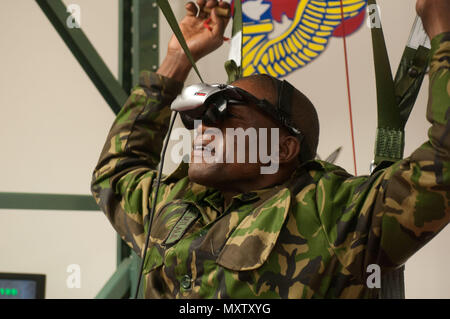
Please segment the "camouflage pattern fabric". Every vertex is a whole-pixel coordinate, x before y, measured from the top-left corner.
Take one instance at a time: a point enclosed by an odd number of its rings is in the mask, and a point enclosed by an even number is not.
[[[379,264],[382,274],[399,267],[447,225],[450,220],[450,80],[449,76],[450,56],[450,33],[444,33],[432,40],[433,55],[430,73],[430,88],[427,118],[432,125],[429,131],[429,140],[407,158],[369,176],[354,177],[338,167],[321,161],[311,161],[298,168],[292,178],[283,185],[237,195],[228,207],[224,208],[224,199],[219,191],[189,182],[185,163],[172,174],[164,178],[159,194],[144,270],[146,298],[377,298],[378,289],[369,289],[366,284],[368,264]],[[93,175],[92,192],[97,202],[121,237],[139,254],[144,245],[149,223],[149,213],[154,190],[153,184],[163,139],[167,129],[170,113],[168,106],[182,88],[182,84],[150,72],[143,72],[140,81],[113,124]]]

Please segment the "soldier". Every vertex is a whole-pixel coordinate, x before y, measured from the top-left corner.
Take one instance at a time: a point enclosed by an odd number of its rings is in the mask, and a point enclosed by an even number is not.
[[[450,222],[450,171],[450,2],[446,0],[418,0],[417,10],[432,41],[429,100],[427,118],[431,124],[427,141],[408,157],[369,176],[354,177],[337,166],[314,160],[318,141],[318,120],[313,104],[301,93],[293,88],[290,97],[280,93],[281,82],[268,76],[254,76],[232,83],[254,98],[230,102],[228,115],[208,126],[204,122],[196,128],[199,138],[195,139],[189,170],[184,163],[172,174],[163,178],[154,216],[149,216],[155,190],[154,183],[163,140],[168,128],[170,105],[180,92],[191,67],[177,40],[173,37],[169,44],[167,55],[156,73],[146,71],[142,72],[139,85],[135,88],[113,124],[93,175],[92,192],[97,202],[123,240],[141,256],[151,218],[150,242],[144,264],[145,298],[376,298],[380,289],[369,289],[366,284],[367,266],[373,264],[380,265],[382,273],[387,273],[401,266]],[[278,170],[272,174],[260,174],[263,162],[248,163],[249,147],[247,143],[246,163],[210,163],[199,159],[206,154],[205,141],[212,141],[205,132],[212,126],[225,133],[226,128],[279,128],[278,145]],[[221,46],[228,19],[217,16],[215,8],[210,15],[210,30],[203,26],[208,15],[189,2],[186,14],[179,26],[196,61]],[[261,104],[289,108],[291,112],[283,117],[261,108]],[[199,8],[228,7],[224,2],[197,0]],[[224,153],[231,151],[223,146]]]

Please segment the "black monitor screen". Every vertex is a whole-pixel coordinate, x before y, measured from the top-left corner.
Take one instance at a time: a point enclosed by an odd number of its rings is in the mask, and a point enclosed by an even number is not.
[[[45,292],[45,275],[30,274],[4,273],[0,273],[0,299],[39,299],[44,298]]]

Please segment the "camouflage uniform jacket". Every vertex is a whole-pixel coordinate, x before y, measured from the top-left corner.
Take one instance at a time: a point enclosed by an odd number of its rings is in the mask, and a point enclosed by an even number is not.
[[[432,42],[433,56],[430,73],[430,88],[427,118],[432,125],[428,132],[429,139],[407,158],[369,176],[353,177],[341,168],[322,161],[312,161],[300,167],[291,179],[284,184],[235,196],[227,208],[223,208],[224,199],[219,191],[189,181],[185,165],[181,165],[173,174],[164,178],[159,193],[144,270],[146,298],[372,298],[377,296],[378,289],[369,289],[366,284],[368,264],[378,264],[383,272],[400,266],[447,225],[450,219],[450,80],[449,76],[450,54],[450,32],[435,38]],[[92,192],[97,202],[121,237],[140,255],[148,232],[149,216],[154,189],[155,169],[160,160],[160,152],[170,115],[169,105],[182,88],[182,84],[144,70],[137,86],[113,123],[93,175]]]

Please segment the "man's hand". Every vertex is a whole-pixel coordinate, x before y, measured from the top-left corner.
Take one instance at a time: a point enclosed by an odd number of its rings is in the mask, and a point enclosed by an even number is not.
[[[450,0],[417,0],[416,6],[416,10],[419,16],[421,17],[425,30],[430,38],[431,39],[440,34],[444,32],[450,31]]]
[[[221,1],[219,4],[217,0],[196,0],[200,10],[197,18],[197,8],[193,2],[190,2],[186,4],[187,15],[180,21],[180,28],[183,34],[187,44],[193,56],[196,61],[210,53],[221,46],[223,42],[223,35],[229,19],[218,16],[214,8],[218,6],[224,8],[228,8],[229,7],[228,3]],[[178,41],[175,36],[172,36],[168,48],[168,55],[173,53],[177,54],[184,53]],[[212,9],[211,15],[203,12],[204,7]],[[204,25],[207,21],[211,29],[209,29]]]
[[[218,7],[229,9],[229,4],[223,1],[211,0],[196,0],[199,10],[194,3],[190,2],[186,4],[187,15],[181,21],[179,25],[189,49],[192,54],[195,61],[196,61],[217,49],[223,44],[223,35],[230,17],[222,17],[217,15],[215,8]],[[158,71],[159,74],[184,82],[191,68],[191,64],[174,34],[169,42],[167,54]],[[212,9],[211,14],[203,12],[204,7]]]

